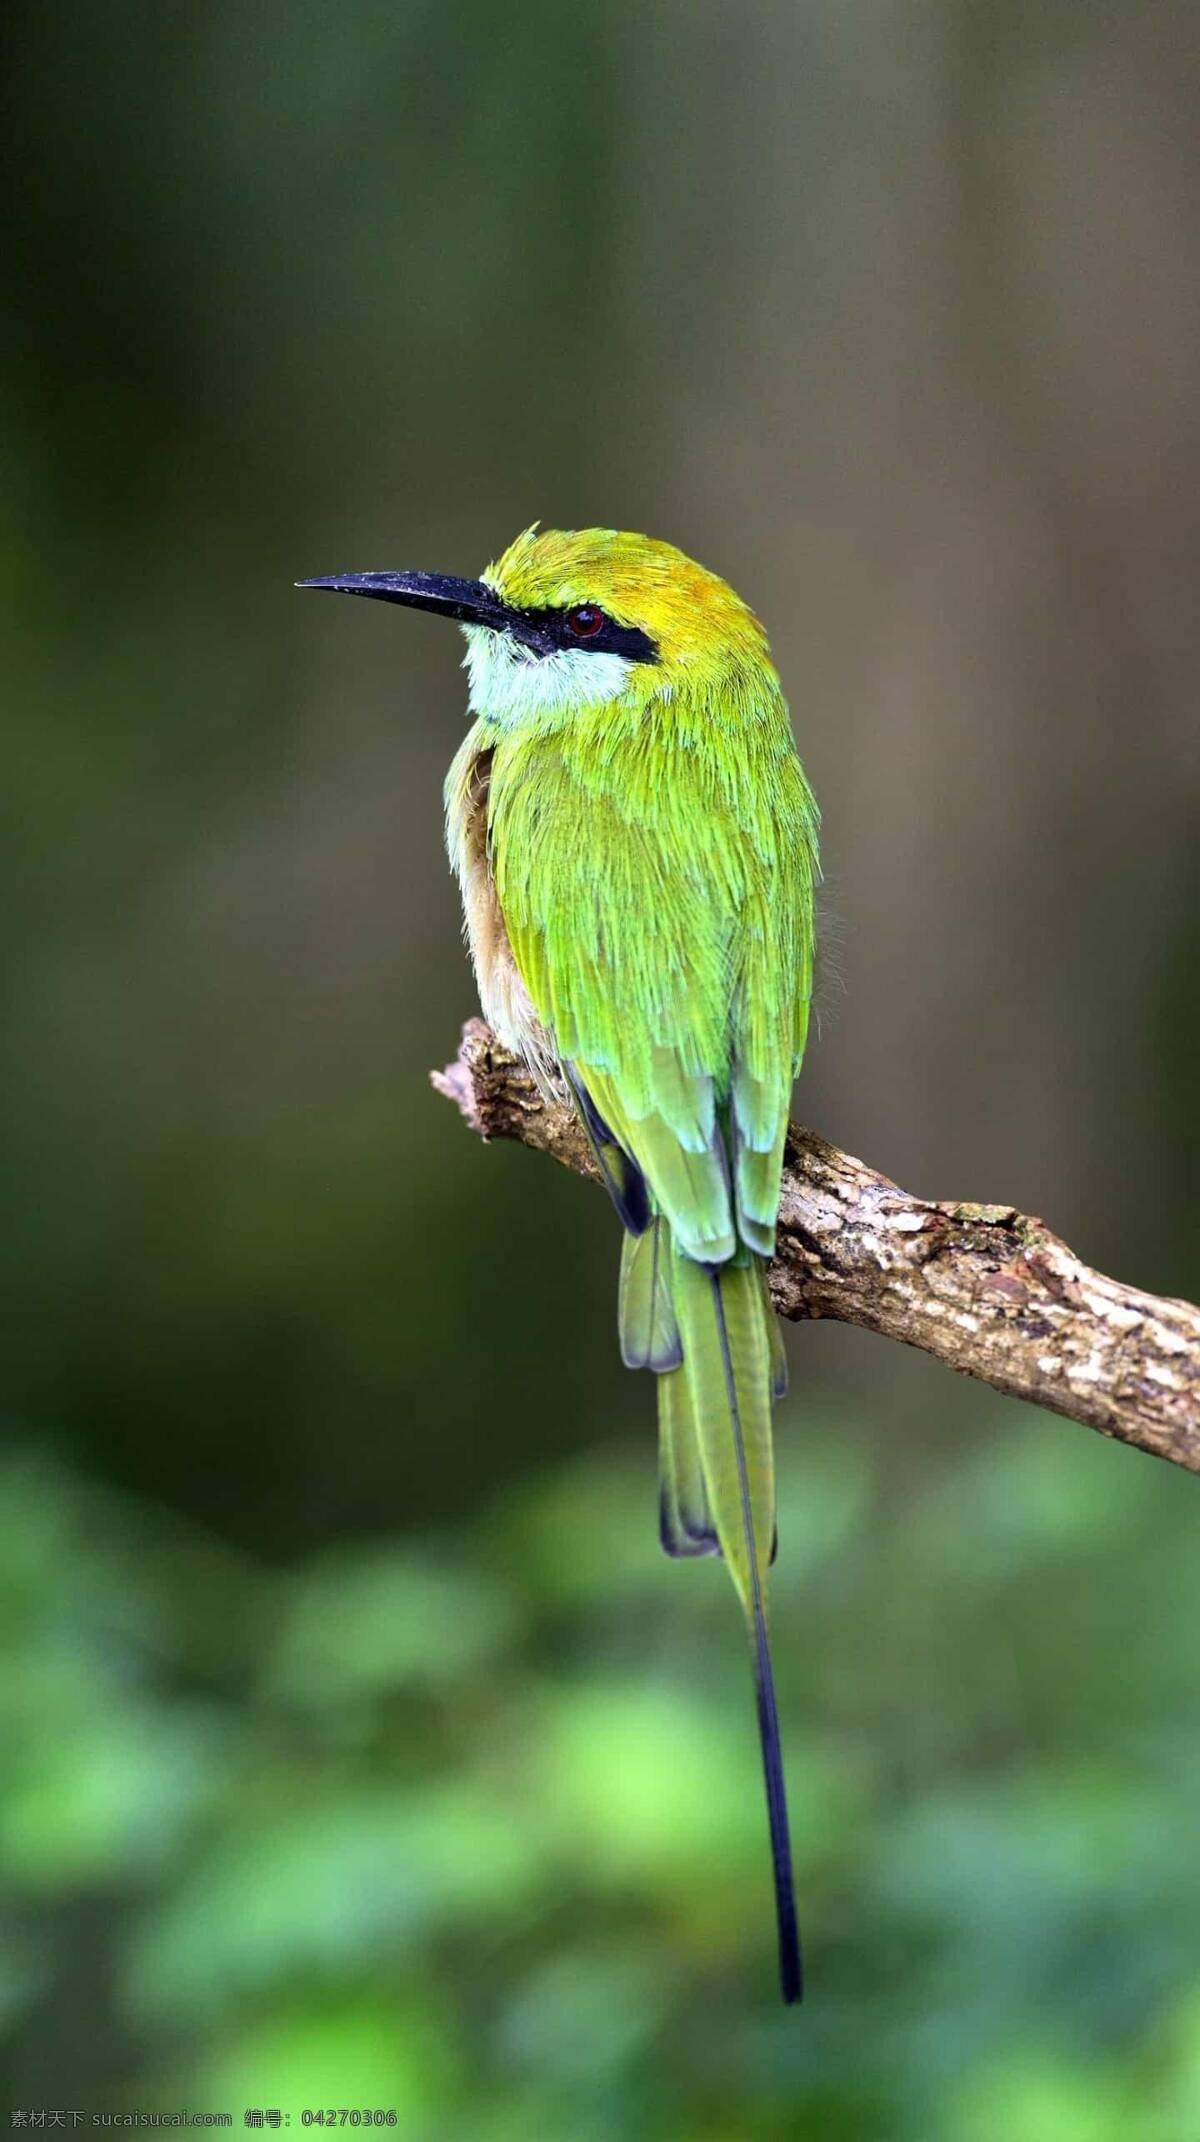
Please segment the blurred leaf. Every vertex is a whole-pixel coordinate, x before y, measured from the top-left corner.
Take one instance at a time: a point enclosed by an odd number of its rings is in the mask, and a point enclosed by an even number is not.
[[[11,1880],[37,1890],[68,1890],[117,1877],[149,1873],[170,1855],[188,1826],[216,1792],[226,1755],[224,1732],[212,1716],[180,1709],[161,1713],[116,1697],[109,1710],[55,1723],[47,1716],[18,1753],[10,1748],[0,1811],[0,1853]]]
[[[184,2022],[191,2016],[227,2013],[248,1994],[314,1970],[335,1978],[361,1963],[386,1968],[444,1930],[514,1909],[541,1878],[538,1838],[494,1802],[460,1781],[449,1780],[424,1792],[342,1790],[305,1809],[282,1809],[261,1824],[232,1824],[215,1850],[196,1862],[160,1907],[147,1913],[130,1951],[128,1994],[139,2014]]]
[[[873,1482],[871,1455],[861,1436],[860,1423],[823,1404],[812,1406],[795,1393],[781,1405],[777,1426],[779,1556],[772,1572],[773,1597],[803,1600],[822,1566],[855,1539],[861,1528]]]
[[[49,1930],[18,1923],[14,1915],[0,1924],[0,2030],[11,2031],[32,2003],[40,1997],[52,1982],[53,1956]]]
[[[1147,2131],[1131,2124],[1132,2106],[1108,2065],[1097,2063],[1087,2069],[1069,2058],[1019,2049],[1008,2051],[1001,2065],[985,2066],[951,2094],[944,2142],[1032,2142],[1129,2142],[1132,2134]]]
[[[627,1451],[597,1453],[534,1477],[503,1500],[493,1521],[496,1535],[509,1560],[536,1593],[552,1603],[580,1607],[602,1598],[609,1602],[641,1593],[668,1593],[674,1573],[658,1546],[656,1457],[649,1429],[641,1458]]]
[[[414,1685],[443,1689],[466,1674],[481,1672],[513,1640],[513,1600],[475,1564],[454,1552],[435,1560],[433,1553],[378,1545],[319,1556],[305,1572],[264,1675],[267,1692],[315,1708],[344,1699],[378,1697],[389,1690]]]
[[[377,2132],[413,2136],[426,2133],[433,2111],[445,2107],[447,2083],[456,2069],[447,2016],[426,1996],[410,1992],[388,2003],[376,1997],[308,1999],[273,2006],[211,2052],[195,2069],[188,2086],[193,2102],[233,2109],[237,2125],[245,2108],[276,2108],[289,2113],[292,2129],[299,2129],[301,2109],[396,2110],[397,2125]],[[160,2085],[174,2095],[178,2085]]]
[[[525,1979],[499,2026],[500,2045],[507,2058],[545,2078],[594,2088],[638,2056],[661,2026],[669,2004],[661,1951],[640,1957],[599,1937],[560,1952]]]
[[[1052,1415],[1009,1408],[997,1421],[997,1435],[940,1480],[911,1518],[912,1551],[935,1559],[944,1570],[974,1586],[998,1577],[1015,1581],[1039,1562],[1093,1556],[1105,1546],[1130,1537],[1141,1519],[1155,1508],[1157,1487],[1154,1471],[1131,1452],[1103,1442]]]

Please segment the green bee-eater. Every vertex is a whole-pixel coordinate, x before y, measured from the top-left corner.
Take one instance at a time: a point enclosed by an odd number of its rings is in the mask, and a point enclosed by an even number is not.
[[[791,1086],[804,1052],[811,990],[819,814],[795,748],[786,704],[759,620],[725,583],[669,545],[626,532],[527,530],[477,582],[418,572],[335,576],[301,584],[437,611],[463,625],[473,724],[446,782],[447,835],[485,1014],[544,1087],[570,1088],[625,1232],[618,1309],[623,1359],[657,1376],[663,1545],[671,1556],[723,1555],[751,1632],[769,1815],[784,1999],[800,1997],[801,1967],[765,1595],[776,1536],[771,1407],[786,1385],[784,1355],[764,1276],[774,1242]]]

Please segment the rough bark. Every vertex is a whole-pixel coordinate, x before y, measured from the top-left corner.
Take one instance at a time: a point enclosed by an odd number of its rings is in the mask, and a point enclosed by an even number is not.
[[[1200,1308],[1126,1286],[1087,1267],[1043,1222],[1005,1206],[921,1200],[809,1130],[792,1125],[786,1151],[777,1253],[769,1273],[778,1312],[792,1320],[834,1318],[914,1346],[1006,1393],[1040,1405],[1190,1470],[1200,1473]],[[506,1137],[543,1151],[577,1173],[599,1179],[586,1138],[569,1102],[545,1102],[526,1072],[478,1018],[465,1026],[458,1058],[431,1080],[482,1138]]]

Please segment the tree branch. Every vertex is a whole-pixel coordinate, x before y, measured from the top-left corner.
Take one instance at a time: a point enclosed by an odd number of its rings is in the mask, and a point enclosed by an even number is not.
[[[833,1318],[921,1348],[955,1369],[1195,1472],[1200,1472],[1200,1308],[1127,1287],[1086,1267],[1042,1222],[1004,1206],[921,1201],[810,1131],[791,1125],[786,1152],[777,1251],[768,1276],[777,1310],[791,1320]],[[599,1179],[587,1141],[570,1103],[545,1103],[527,1073],[480,1019],[465,1025],[459,1057],[431,1080],[481,1137],[508,1137],[547,1153],[577,1173]]]

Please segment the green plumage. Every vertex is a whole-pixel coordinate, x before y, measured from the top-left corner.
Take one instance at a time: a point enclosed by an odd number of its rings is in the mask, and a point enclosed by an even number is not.
[[[491,748],[489,831],[496,890],[519,970],[559,1056],[571,1061],[622,1147],[638,1162],[681,1248],[700,1261],[725,1261],[742,1242],[764,1255],[771,1251],[791,1085],[804,1048],[811,983],[815,815],[777,685],[771,677],[728,679],[704,718],[681,692],[659,707],[581,709],[568,730],[493,734],[486,720],[474,748]]]
[[[660,1503],[660,1534],[665,1551],[674,1557],[719,1554],[720,1545],[709,1502],[688,1378],[682,1366],[674,1372],[660,1375],[657,1382],[659,1433]]]
[[[721,1553],[740,1597],[754,1649],[773,1848],[785,1998],[798,1995],[800,1972],[774,1694],[767,1648],[765,1590],[776,1537],[771,1402],[786,1385],[786,1364],[761,1261],[772,1254],[791,1087],[804,1051],[811,993],[818,814],[794,748],[786,706],[754,622],[733,597],[725,635],[698,644],[665,681],[649,670],[622,696],[573,705],[570,721],[483,717],[461,756],[489,755],[488,846],[494,885],[515,963],[554,1055],[569,1066],[611,1188],[614,1145],[644,1178],[655,1220],[624,1245],[619,1314],[623,1359],[658,1372],[661,1538],[672,1555]]]
[[[767,1649],[765,1595],[776,1530],[771,1405],[787,1382],[782,1347],[766,1289],[764,1261],[773,1250],[790,1091],[805,1049],[812,979],[818,818],[761,625],[730,587],[669,546],[640,536],[597,530],[525,532],[478,583],[423,573],[343,576],[315,584],[443,612],[464,622],[474,724],[447,781],[447,830],[485,1012],[545,1086],[558,1074],[569,1082],[626,1235],[618,1309],[623,1358],[658,1377],[662,1540],[671,1554],[721,1553],[742,1602],[753,1649],[772,1842],[784,1998],[798,1997],[800,1974],[775,1698]]]
[[[746,1613],[752,1614],[756,1597],[762,1602],[775,1529],[775,1493],[772,1436],[771,1348],[766,1304],[751,1253],[745,1252],[715,1273],[676,1253],[675,1288],[684,1358],[688,1416],[719,1545]],[[723,1353],[727,1343],[736,1395],[741,1437],[733,1434]],[[721,1316],[717,1314],[713,1291],[719,1293]]]
[[[646,1229],[638,1235],[627,1232],[623,1240],[618,1305],[618,1322],[623,1362],[631,1369],[652,1369],[659,1376],[678,1368],[682,1361],[682,1349],[671,1278],[671,1240],[667,1223],[656,1214]]]
[[[488,881],[537,1027],[526,1053],[565,1066],[627,1234],[621,1268],[619,1319],[623,1359],[658,1375],[661,1536],[672,1555],[722,1554],[741,1601],[754,1651],[785,1999],[798,1997],[800,1968],[779,1743],[764,1602],[776,1531],[771,1409],[787,1375],[762,1263],[773,1250],[791,1086],[805,1048],[811,991],[818,818],[760,626],[730,589],[663,546],[592,533],[523,538],[496,570],[495,583],[512,603],[587,603],[646,633],[657,657],[615,670],[585,655],[569,658],[555,687],[495,658],[490,636],[480,636],[469,659],[480,720],[461,750],[447,788],[451,842],[470,900],[468,808],[485,764]],[[486,1009],[490,989],[472,925]],[[492,979],[497,1009],[512,1006]]]

